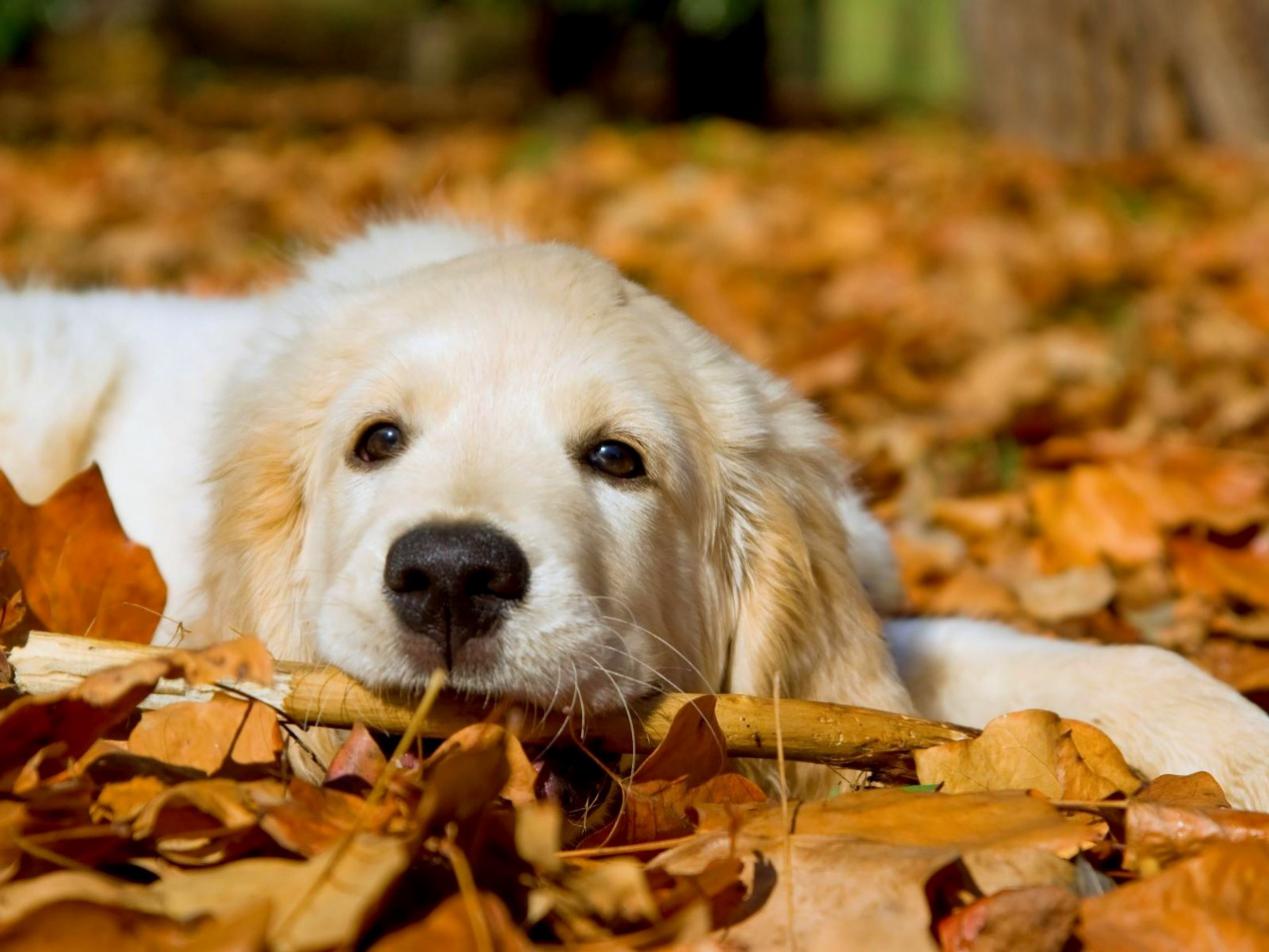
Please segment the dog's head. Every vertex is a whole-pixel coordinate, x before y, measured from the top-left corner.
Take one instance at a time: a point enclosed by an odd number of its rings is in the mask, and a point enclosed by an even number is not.
[[[851,567],[840,507],[848,504],[841,464],[817,415],[778,381],[745,362],[670,307],[588,254],[561,245],[500,245],[343,289],[319,282],[286,297],[288,308],[311,309],[237,385],[222,422],[208,571],[212,602],[221,624],[257,631],[283,656],[323,659],[372,684],[413,690],[438,666],[456,688],[564,707],[609,708],[656,689],[768,691],[778,670],[788,692],[895,704],[870,686],[877,680],[896,690],[874,615]]]

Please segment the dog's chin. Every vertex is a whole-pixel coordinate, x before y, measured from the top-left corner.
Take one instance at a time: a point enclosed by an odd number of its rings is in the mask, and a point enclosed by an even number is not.
[[[437,670],[445,674],[445,688],[463,695],[485,699],[519,701],[540,710],[549,709],[596,715],[622,709],[642,691],[627,695],[619,690],[619,683],[580,658],[571,660],[566,650],[544,659],[536,671],[522,661],[511,658],[496,633],[466,642],[448,663],[443,650],[434,641],[411,632],[393,631],[359,649],[354,645],[358,639],[334,637],[317,639],[320,659],[344,671],[373,690],[390,697],[408,699],[420,696]]]

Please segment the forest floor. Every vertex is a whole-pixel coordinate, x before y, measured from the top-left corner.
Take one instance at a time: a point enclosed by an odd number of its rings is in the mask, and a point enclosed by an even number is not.
[[[0,96],[0,279],[85,287],[105,284],[215,295],[265,288],[287,278],[298,252],[324,247],[370,218],[432,212],[455,214],[585,246],[608,258],[823,407],[876,510],[893,530],[913,613],[974,615],[1061,637],[1163,646],[1182,653],[1263,705],[1269,697],[1269,158],[1198,149],[1150,159],[1076,167],[942,123],[901,124],[858,132],[760,131],[719,121],[674,127],[513,128],[458,124],[421,127],[372,86],[332,84],[199,99],[172,109]],[[859,818],[821,803],[781,845],[805,885],[797,909],[804,944],[832,924],[903,947],[979,948],[1041,921],[1055,950],[1075,931],[1088,948],[1163,947],[1190,942],[1225,909],[1228,941],[1263,930],[1269,853],[1251,842],[1266,837],[1266,816],[1214,809],[1219,795],[1200,783],[1144,795],[1109,769],[1099,794],[1075,796],[1060,783],[1047,799],[986,792],[945,818],[901,804],[921,792],[860,792]],[[426,905],[458,892],[404,932],[400,888],[369,934],[392,948],[445,935],[476,948],[516,948],[532,906],[534,939],[597,942],[618,933],[632,946],[690,940],[741,916],[733,893],[745,848],[725,839],[766,836],[781,817],[779,805],[739,806],[753,792],[738,786],[715,797],[734,808],[731,821],[704,810],[680,816],[674,855],[649,848],[607,865],[585,856],[565,865],[546,847],[517,841],[524,873],[518,885],[483,879],[491,859],[469,840],[471,815],[427,848],[455,874]],[[81,750],[55,770],[47,746],[4,752],[0,863],[0,924],[15,942],[72,936],[64,919],[37,913],[57,903],[95,904],[90,928],[141,929],[207,946],[321,948],[353,941],[356,934],[304,930],[234,900],[232,916],[173,926],[214,908],[168,893],[145,902],[77,885],[6,903],[5,892],[64,875],[36,839],[60,828],[25,794],[87,777]],[[287,882],[331,885],[312,871],[341,831],[349,868],[402,848],[387,815],[346,823],[353,795],[314,786],[303,821],[324,834],[299,846],[260,803],[281,795],[264,780],[220,780],[228,759],[201,770],[236,790],[202,811],[235,835],[189,848],[155,829],[178,782],[152,774],[100,799],[109,782],[96,778],[80,824],[133,845],[77,851],[61,866],[147,869],[249,862],[240,856],[314,856]],[[404,872],[433,884],[403,852],[384,881],[369,882],[347,914],[362,922]],[[1027,834],[949,838],[948,828],[998,823],[1003,803],[1028,815]],[[771,941],[793,922],[770,903],[746,940]],[[376,787],[376,808],[417,817],[417,797]],[[840,875],[859,897],[846,914],[826,886]],[[862,836],[852,823],[882,825],[884,812],[904,834]],[[1060,813],[1063,801],[1109,798],[1115,803]],[[550,841],[550,823],[537,816],[521,825]],[[882,879],[895,902],[888,911],[873,902]],[[461,871],[474,864],[482,900]],[[640,840],[628,829],[606,846]],[[831,857],[813,837],[834,837]]]

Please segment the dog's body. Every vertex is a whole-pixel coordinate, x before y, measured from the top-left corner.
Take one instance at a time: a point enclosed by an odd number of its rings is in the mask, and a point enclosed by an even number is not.
[[[1240,803],[1269,808],[1269,717],[1174,654],[1147,647],[1098,648],[1023,636],[995,624],[939,619],[879,622],[900,601],[897,574],[884,532],[848,485],[822,422],[785,385],[740,359],[681,315],[586,254],[557,246],[526,245],[443,223],[379,227],[312,264],[297,283],[267,296],[216,301],[120,293],[0,292],[0,466],[24,498],[35,502],[93,461],[100,463],[125,530],[151,547],[170,588],[167,614],[200,632],[256,631],[283,657],[326,660],[373,684],[410,688],[443,663],[457,687],[562,707],[612,708],[655,687],[770,694],[778,676],[782,692],[979,724],[1007,710],[1040,706],[1097,723],[1148,773],[1211,770]]]

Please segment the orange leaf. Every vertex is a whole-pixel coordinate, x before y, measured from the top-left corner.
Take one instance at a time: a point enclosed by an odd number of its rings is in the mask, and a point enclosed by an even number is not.
[[[276,713],[266,706],[217,693],[209,702],[180,702],[144,713],[128,739],[129,749],[135,754],[213,774],[228,765],[268,765],[276,762],[282,750],[283,740]]]
[[[243,638],[195,652],[175,650],[90,675],[73,688],[48,695],[24,696],[0,712],[0,769],[26,761],[35,751],[61,740],[72,758],[81,755],[94,741],[130,714],[163,678],[184,678],[191,683],[205,683],[222,679],[268,683],[272,678],[272,660],[263,645],[255,638]]]
[[[99,469],[95,465],[66,483],[42,505],[31,507],[22,502],[7,479],[0,473],[0,546],[8,549],[8,557],[22,582],[28,613],[27,623],[70,634],[89,634],[98,638],[149,643],[166,600],[166,587],[148,549],[127,539],[116,516]]]

